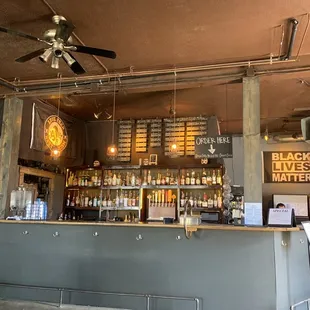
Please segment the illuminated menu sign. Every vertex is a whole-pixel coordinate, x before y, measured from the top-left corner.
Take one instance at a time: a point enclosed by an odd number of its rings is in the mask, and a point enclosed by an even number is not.
[[[310,183],[310,152],[263,152],[264,166],[264,183]]]

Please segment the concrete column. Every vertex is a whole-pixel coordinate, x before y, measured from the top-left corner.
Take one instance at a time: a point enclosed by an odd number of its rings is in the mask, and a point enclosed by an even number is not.
[[[17,98],[8,98],[4,100],[4,103],[2,125],[2,129],[0,141],[0,154],[1,158],[0,173],[0,220],[7,216],[9,208],[10,193],[18,184],[18,162],[20,138],[22,117],[23,101]]]
[[[243,128],[244,150],[244,194],[245,202],[262,202],[262,165],[260,139],[261,141],[260,130],[260,87],[259,78],[254,76],[255,77],[247,77],[243,78]]]

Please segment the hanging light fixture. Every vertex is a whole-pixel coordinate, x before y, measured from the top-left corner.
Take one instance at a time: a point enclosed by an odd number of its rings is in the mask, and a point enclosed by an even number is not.
[[[176,130],[175,130],[176,128],[176,77],[177,79],[176,70],[174,73],[174,89],[173,106],[173,128],[174,134],[175,136]],[[169,147],[169,152],[171,157],[177,157],[178,153],[178,148],[179,148],[176,137],[174,136],[174,138],[170,146]]]
[[[269,139],[268,127],[267,126],[265,132],[264,137],[264,139],[267,143]]]
[[[112,141],[111,145],[108,146],[107,151],[107,156],[111,158],[111,159],[115,159],[118,151],[116,146],[114,142],[115,118],[115,110],[116,92],[116,78],[114,81],[113,99],[113,105],[112,122]]]

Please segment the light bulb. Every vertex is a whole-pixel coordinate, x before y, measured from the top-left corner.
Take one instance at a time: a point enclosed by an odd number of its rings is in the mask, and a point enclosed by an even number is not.
[[[115,157],[117,154],[117,147],[114,145],[110,145],[107,149],[107,156],[111,157]]]
[[[56,148],[52,150],[51,153],[52,157],[59,157],[60,155],[60,151]]]
[[[171,150],[177,150],[177,143],[176,145],[175,143],[171,145]]]
[[[264,139],[266,142],[270,139],[269,138],[268,134],[266,134],[264,135]]]

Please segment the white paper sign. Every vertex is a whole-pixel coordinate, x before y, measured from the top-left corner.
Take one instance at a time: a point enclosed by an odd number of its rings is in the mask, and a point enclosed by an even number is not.
[[[307,222],[303,222],[301,223],[303,227],[305,232],[308,239],[309,244],[310,242],[310,223],[309,221]]]
[[[248,226],[261,226],[263,225],[262,218],[262,203],[245,203],[245,225]]]
[[[269,209],[268,225],[273,226],[292,226],[292,209],[284,208],[278,208],[276,209]]]

